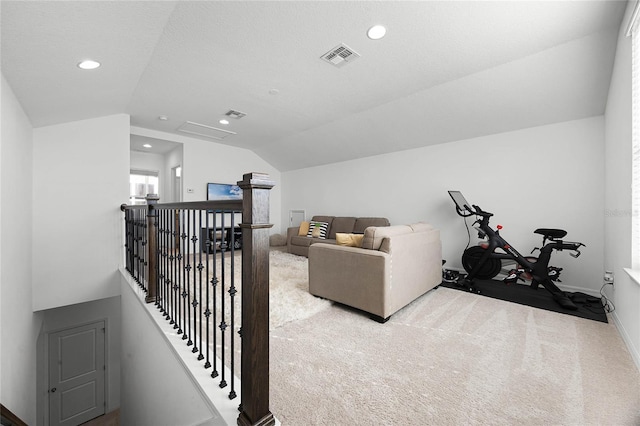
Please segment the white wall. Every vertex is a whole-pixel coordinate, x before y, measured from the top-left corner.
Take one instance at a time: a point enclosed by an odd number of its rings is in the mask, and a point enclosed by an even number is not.
[[[128,200],[129,152],[129,116],[124,114],[110,116],[38,128],[34,130],[33,173],[33,310],[40,310],[119,295],[118,267],[120,263],[122,216],[119,206]]]
[[[276,186],[270,191],[270,221],[274,225],[270,233],[277,233],[286,232],[281,229],[281,173],[267,162],[251,151],[209,141],[147,129],[132,126],[130,133],[160,139],[164,139],[183,144],[182,157],[183,175],[182,179],[183,189],[183,201],[206,201],[206,186],[209,182],[234,184],[242,179],[244,174],[252,172],[267,173]]]
[[[631,268],[631,222],[632,218],[631,203],[631,151],[632,125],[631,96],[632,90],[631,67],[631,39],[625,36],[626,26],[635,2],[629,2],[618,40],[616,55],[605,116],[606,136],[605,163],[605,236],[604,240],[605,254],[605,268],[614,272],[615,283],[613,288],[607,287],[606,292],[613,301],[616,308],[613,315],[617,325],[639,369],[640,369],[640,285],[626,274],[623,268]]]
[[[184,145],[183,186],[183,201],[195,201],[206,200],[206,184],[209,182],[234,184],[242,180],[244,174],[252,172],[260,172],[267,173],[276,186],[270,191],[270,220],[274,225],[270,233],[280,233],[281,201],[280,172],[249,150],[241,149],[219,144],[194,139]]]
[[[174,199],[173,194],[173,180],[172,169],[178,166],[183,166],[183,146],[179,146],[166,154],[164,156],[165,164],[164,162],[165,176],[165,187],[166,189],[164,198],[161,197],[160,202],[180,202],[180,199]]]
[[[36,344],[38,332],[42,323],[42,315],[33,313],[32,309],[31,266],[31,224],[32,202],[31,198],[32,178],[32,126],[3,75],[0,88],[2,118],[0,136],[0,202],[2,206],[0,220],[0,320],[1,326],[0,375],[1,380],[0,400],[8,408],[28,424],[36,424],[36,414],[34,408],[36,404]]]
[[[537,227],[558,227],[568,230],[567,240],[582,241],[587,245],[579,259],[572,259],[566,252],[554,254],[552,265],[563,267],[563,283],[566,289],[577,288],[594,292],[600,289],[603,266],[603,231],[604,169],[602,160],[604,153],[604,121],[602,117],[586,119],[527,129],[339,163],[283,173],[282,223],[287,223],[289,209],[305,209],[309,218],[314,215],[385,216],[395,225],[427,220],[440,229],[443,243],[443,255],[448,265],[460,267],[460,258],[467,241],[467,234],[461,218],[457,214],[446,190],[461,190],[468,200],[496,214],[491,223],[504,225],[503,236],[524,254],[541,243],[541,238],[532,232]]]
[[[162,333],[151,315],[157,313],[158,321],[172,329],[154,306],[149,311],[140,301],[141,297],[135,291],[136,285],[132,285],[123,276],[122,281],[122,324],[135,324],[135,327],[122,327],[122,397],[120,425],[152,425],[156,426],[193,425],[221,425],[232,424],[225,421],[209,400],[199,389],[193,378],[199,370],[211,387],[216,387],[219,382],[209,377],[211,370],[204,370],[203,365],[172,330],[177,347],[173,347]],[[184,363],[176,352],[179,348],[188,353],[188,358],[198,365],[186,373]],[[215,392],[227,400],[227,412],[229,401],[225,393],[218,388]]]

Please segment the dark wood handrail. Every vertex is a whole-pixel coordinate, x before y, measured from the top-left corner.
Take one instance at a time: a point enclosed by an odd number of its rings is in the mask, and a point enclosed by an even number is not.
[[[209,201],[197,201],[189,202],[167,203],[156,203],[152,209],[159,209],[166,208],[171,209],[173,208],[182,209],[211,210],[215,211],[218,210],[231,211],[229,210],[241,211],[243,207],[243,203],[242,200],[213,200]],[[147,205],[133,205],[121,204],[121,210],[132,209],[146,209],[150,207]]]
[[[2,404],[0,404],[0,414],[3,420],[2,424],[5,425],[4,418],[8,421],[10,425],[15,426],[28,426],[26,422],[23,421],[16,415],[8,409]]]

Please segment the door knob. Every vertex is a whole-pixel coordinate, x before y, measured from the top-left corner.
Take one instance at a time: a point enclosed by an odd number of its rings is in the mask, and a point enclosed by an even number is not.
[[[50,392],[52,393],[56,392],[57,388],[55,388],[55,387],[51,389]]]

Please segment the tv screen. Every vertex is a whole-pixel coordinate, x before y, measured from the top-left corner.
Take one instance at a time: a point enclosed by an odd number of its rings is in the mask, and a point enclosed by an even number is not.
[[[242,200],[242,190],[239,186],[231,184],[209,183],[207,185],[207,200]]]

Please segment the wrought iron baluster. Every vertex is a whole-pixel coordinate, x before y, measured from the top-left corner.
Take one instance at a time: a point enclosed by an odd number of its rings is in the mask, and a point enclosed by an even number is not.
[[[183,324],[184,329],[183,340],[188,340],[187,344],[189,347],[192,343],[191,338],[191,322],[190,318],[191,314],[190,291],[190,272],[192,268],[188,234],[190,231],[190,219],[189,210],[185,210],[186,223],[185,246],[186,247],[185,254],[186,263],[185,270],[185,279],[183,285],[183,295],[185,307],[185,320]]]
[[[168,259],[169,255],[168,236],[169,231],[168,226],[169,224],[167,218],[169,212],[165,209],[161,209],[162,226],[163,230],[162,234],[163,256],[162,266],[163,270],[162,303],[162,311],[165,318],[168,318],[168,299],[169,293],[168,288],[170,281],[169,274]]]
[[[166,281],[165,282],[165,317],[168,321],[170,319],[170,315],[171,305],[170,303],[172,279],[171,270],[171,262],[172,250],[170,242],[171,238],[171,231],[170,210],[166,209],[164,210],[165,216],[165,245],[166,249],[165,272]]]
[[[235,355],[234,351],[235,345],[235,318],[234,314],[235,310],[235,294],[237,293],[235,285],[235,273],[234,275],[235,267],[235,212],[232,211],[230,215],[230,226],[229,230],[230,236],[230,247],[231,245],[230,259],[231,263],[230,268],[230,286],[229,290],[230,302],[230,349],[231,389],[229,393],[229,398],[234,399],[237,395],[235,391],[235,377],[234,373]]]
[[[211,314],[211,309],[209,285],[210,269],[210,252],[212,244],[210,235],[209,218],[209,211],[205,211],[205,215],[206,243],[205,241],[206,254],[205,258],[206,272],[205,294],[206,296],[206,309],[204,314],[206,323],[205,330],[206,328],[206,354],[205,369],[211,367],[210,356],[210,323],[209,319]]]
[[[166,319],[169,319],[170,303],[170,289],[171,281],[170,262],[169,258],[172,253],[170,245],[170,232],[169,209],[163,209],[164,234],[163,239],[163,243],[165,248],[164,271],[165,280],[164,285],[164,315]]]
[[[178,306],[178,329],[177,334],[183,334],[184,318],[185,307],[184,304],[184,297],[187,295],[184,291],[185,274],[184,265],[186,261],[185,258],[186,253],[185,246],[186,235],[185,230],[184,210],[180,209],[180,227],[181,231],[180,238],[180,251],[179,258],[180,262],[179,266],[181,267],[178,273],[178,292],[177,297],[179,297]]]
[[[217,215],[216,211],[213,211],[213,237],[214,237],[212,245],[213,249],[213,276],[211,280],[213,300],[213,319],[212,323],[213,333],[213,359],[214,357],[213,369],[211,375],[212,378],[218,377],[219,373],[217,369],[217,363],[214,361],[218,358],[217,319],[218,306],[217,295],[217,286],[219,282],[217,260],[218,256],[217,233]]]
[[[136,223],[136,275],[137,281],[140,287],[144,289],[144,284],[142,280],[142,263],[144,255],[142,252],[142,233],[143,235],[142,223],[144,214],[144,210],[138,210],[138,219]]]
[[[200,249],[198,252],[198,277],[198,297],[199,301],[198,310],[198,320],[199,334],[198,332],[199,340],[197,345],[199,349],[198,361],[204,359],[204,356],[202,352],[202,337],[203,329],[202,325],[203,321],[203,312],[202,307],[203,303],[202,298],[202,272],[204,268],[202,261],[202,251],[207,248],[205,244],[206,239],[203,238],[202,233],[202,227],[203,221],[202,214],[202,210],[198,210],[198,230],[200,234]],[[194,339],[194,346],[195,344],[195,337]]]
[[[170,324],[177,328],[176,319],[178,310],[176,293],[177,291],[177,283],[178,257],[179,253],[178,232],[179,231],[176,222],[178,217],[178,213],[176,209],[171,209],[169,219],[171,223],[170,227],[171,231],[170,235],[171,241],[172,253],[170,257],[171,279],[171,283],[170,287],[171,293],[170,300],[171,309],[170,318]]]
[[[197,330],[196,321],[197,317],[196,312],[198,303],[196,290],[197,272],[198,268],[196,264],[197,254],[197,246],[198,238],[196,228],[196,212],[195,209],[191,211],[192,225],[192,236],[191,238],[193,250],[192,258],[193,268],[193,285],[191,290],[192,298],[189,302],[193,308],[193,319],[189,321],[192,321],[193,327],[190,332],[189,340],[194,346],[192,349],[192,353],[197,353]]]
[[[139,284],[138,267],[139,269],[138,260],[138,249],[139,251],[138,242],[138,235],[139,231],[138,227],[139,215],[140,214],[138,210],[134,210],[133,235],[132,234],[133,246],[133,269],[134,273],[133,277],[135,281]]]
[[[221,302],[221,319],[219,327],[221,332],[221,360],[223,366],[225,362],[225,331],[227,327],[227,324],[225,320],[225,288],[226,284],[225,263],[226,258],[225,257],[227,247],[225,235],[225,216],[224,211],[221,214],[221,241],[220,245],[221,261],[220,260],[221,280],[220,296]],[[226,387],[227,383],[225,379],[225,369],[223,368],[221,374],[220,388]]]
[[[149,284],[147,278],[148,255],[147,252],[147,234],[148,230],[147,225],[147,210],[143,208],[142,213],[143,219],[141,223],[140,244],[140,281],[146,293],[148,293],[148,288]]]
[[[131,237],[132,233],[131,226],[131,209],[126,209],[124,204],[120,209],[124,209],[125,219],[125,268],[132,276],[131,259]]]
[[[156,262],[158,286],[156,290],[156,298],[155,303],[160,312],[165,313],[162,305],[164,282],[164,269],[162,263],[164,261],[163,252],[163,246],[164,230],[162,216],[162,210],[156,209],[156,223],[155,227],[156,231],[156,242],[157,260]]]

